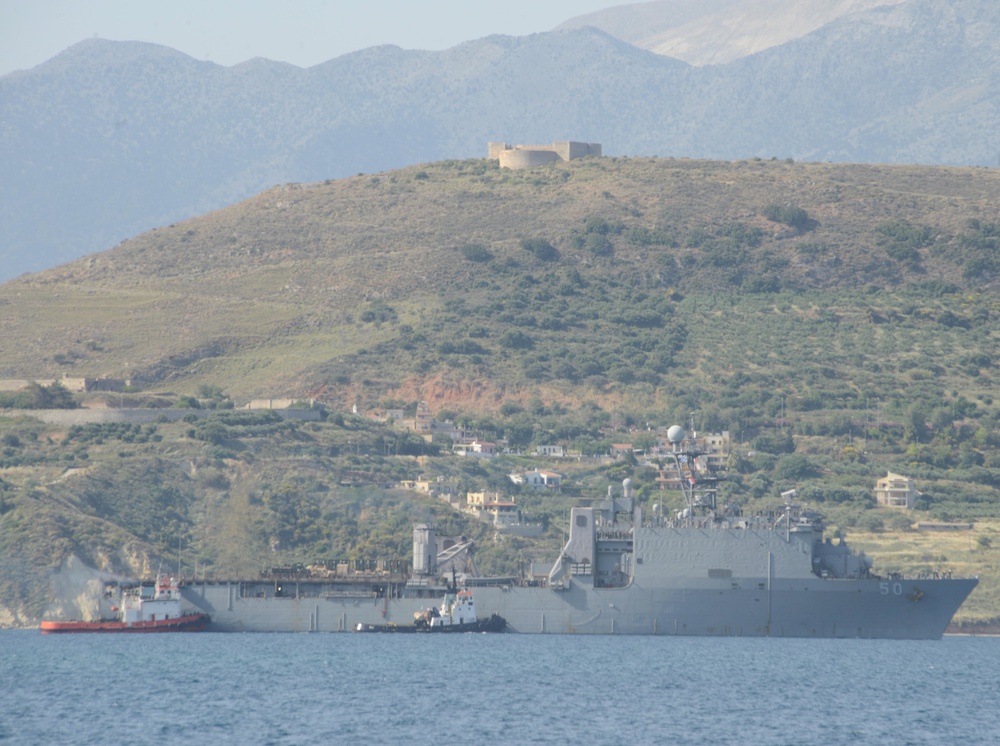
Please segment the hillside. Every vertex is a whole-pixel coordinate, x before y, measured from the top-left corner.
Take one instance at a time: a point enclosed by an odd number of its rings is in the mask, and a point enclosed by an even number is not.
[[[331,182],[278,187],[232,207],[138,236],[113,250],[0,286],[6,333],[0,341],[1,378],[54,378],[70,370],[82,375],[120,377],[127,372],[145,387],[168,386],[187,394],[203,383],[219,384],[235,398],[320,395],[340,407],[405,392],[434,401],[433,382],[489,381],[508,396],[540,386],[574,389],[574,396],[614,397],[611,388],[641,383],[657,387],[680,372],[767,361],[776,351],[806,349],[788,369],[764,371],[771,378],[810,379],[811,327],[834,313],[839,336],[890,340],[902,334],[924,333],[992,357],[991,340],[977,320],[990,317],[996,280],[991,217],[996,215],[1000,174],[991,170],[815,164],[606,158],[578,161],[529,172],[501,171],[487,160],[451,161]],[[700,352],[705,340],[728,329],[736,340],[753,340],[753,349]],[[806,217],[798,227],[764,216],[772,206],[802,210]],[[824,361],[861,388],[848,350],[841,361]],[[470,405],[496,410],[496,392],[485,389]],[[920,352],[898,345],[892,355],[920,361]],[[723,313],[742,299],[747,317]],[[946,311],[957,316],[948,329],[936,317]],[[985,386],[981,375],[961,386]]]
[[[0,161],[6,165],[0,188],[0,281],[111,247],[140,232],[223,207],[278,184],[312,182],[378,172],[419,163],[483,156],[488,142],[547,143],[559,138],[601,143],[607,155],[737,159],[778,157],[814,161],[997,166],[1000,149],[1000,109],[994,84],[1000,63],[1000,6],[986,0],[909,0],[865,10],[867,3],[833,2],[830,13],[801,13],[802,3],[772,3],[756,20],[789,36],[780,44],[718,64],[694,66],[640,48],[593,27],[516,37],[490,36],[435,53],[384,46],[350,54],[308,69],[256,59],[226,69],[155,45],[87,39],[40,66],[0,77]],[[734,24],[747,28],[741,9],[757,4],[706,4],[692,24],[677,29],[681,39],[706,50],[717,42],[697,36]],[[617,11],[640,13],[642,4]]]
[[[450,443],[427,444],[362,416],[427,401],[438,415],[519,450],[554,442],[586,454],[607,452],[613,442],[650,446],[654,427],[692,422],[699,431],[729,431],[737,445],[725,499],[760,507],[791,486],[830,515],[833,530],[908,533],[899,540],[920,546],[909,525],[920,520],[975,522],[966,551],[893,552],[890,562],[907,571],[995,569],[1000,470],[996,382],[999,172],[985,169],[602,157],[526,171],[502,171],[484,160],[446,161],[335,181],[284,185],[223,210],[137,236],[114,249],[0,286],[0,378],[130,377],[134,391],[90,396],[89,406],[196,406],[185,420],[152,425],[68,427],[42,424],[27,410],[1,417],[0,522],[7,620],[34,619],[49,600],[48,573],[76,556],[89,566],[139,573],[161,558],[219,576],[318,558],[406,556],[411,521],[429,518],[485,540],[485,530],[453,515],[444,504],[384,488],[403,479],[439,475],[463,489],[508,489],[508,472],[546,462],[517,456],[484,462],[447,457]],[[539,542],[481,543],[481,566],[511,573],[525,555],[543,559],[557,549],[568,506],[631,476],[645,502],[655,498],[655,471],[629,463],[555,466],[568,474],[565,498],[524,500],[524,507],[551,527]],[[915,478],[923,495],[911,516],[874,508],[871,487],[889,469]],[[299,424],[261,413],[205,409],[269,397],[317,401],[327,419]],[[963,613],[965,621],[1000,619],[1000,582],[987,578]]]
[[[542,386],[589,390],[588,379],[604,377],[608,384],[663,383],[663,376],[695,375],[739,361],[742,372],[752,373],[780,349],[808,360],[818,342],[808,334],[754,341],[749,349],[698,349],[728,325],[735,339],[748,339],[742,318],[725,315],[725,309],[741,305],[753,325],[766,318],[775,335],[837,317],[834,328],[854,350],[876,354],[904,331],[955,340],[965,354],[992,354],[992,340],[977,323],[991,317],[996,281],[992,233],[1000,180],[996,171],[915,167],[607,158],[578,161],[533,171],[502,171],[486,160],[450,161],[339,181],[278,187],[224,210],[138,236],[105,253],[0,286],[6,333],[0,341],[1,378],[54,378],[69,370],[81,375],[120,377],[126,372],[146,386],[168,386],[189,393],[200,384],[220,382],[235,399],[321,393],[340,406],[408,391],[433,401],[433,381],[486,381],[509,393]],[[764,216],[774,206],[804,211],[799,227]],[[904,348],[893,350],[889,370],[921,352]],[[496,409],[493,392],[483,392],[465,404]],[[810,371],[790,366],[789,388]],[[936,317],[946,311],[957,315],[949,330]],[[961,385],[986,388],[982,374]],[[445,343],[464,344],[463,351],[443,352]],[[847,358],[826,365],[855,367]]]

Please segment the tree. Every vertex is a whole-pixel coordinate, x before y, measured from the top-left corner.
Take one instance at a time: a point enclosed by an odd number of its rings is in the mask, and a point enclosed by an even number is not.
[[[811,227],[812,222],[805,210],[796,206],[786,206],[773,203],[765,207],[762,214],[769,220],[787,225],[800,231],[804,231]]]
[[[522,248],[535,256],[539,260],[549,262],[559,260],[559,252],[547,240],[540,238],[524,238],[519,242]]]
[[[482,244],[474,243],[464,245],[460,250],[465,259],[473,262],[482,263],[490,261],[494,256]]]
[[[499,340],[502,347],[513,349],[530,349],[534,347],[534,341],[532,337],[518,330],[507,330],[501,336]]]
[[[762,451],[771,454],[782,454],[793,453],[795,449],[794,442],[790,433],[781,432],[779,433],[763,433],[753,440],[753,446],[755,450]]]
[[[904,422],[904,439],[909,443],[913,443],[926,442],[928,431],[925,414],[923,408],[920,404],[914,404],[908,409]]]
[[[611,256],[614,252],[614,248],[610,240],[603,233],[589,233],[586,237],[584,243],[585,248],[595,257],[600,257]]]
[[[797,480],[808,478],[816,474],[815,468],[806,456],[799,454],[788,454],[779,459],[774,471],[774,478],[793,482]]]

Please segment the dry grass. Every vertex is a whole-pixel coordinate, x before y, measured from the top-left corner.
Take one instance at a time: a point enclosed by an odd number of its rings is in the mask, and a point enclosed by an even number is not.
[[[763,230],[764,244],[753,253],[781,259],[786,282],[841,292],[866,284],[863,267],[878,250],[872,230],[880,221],[904,219],[951,235],[972,218],[988,218],[1000,209],[1000,176],[991,170],[814,164],[757,161],[721,162],[644,158],[606,158],[522,172],[499,171],[482,161],[448,162],[322,184],[281,186],[224,210],[136,237],[113,250],[0,286],[0,316],[6,329],[0,344],[1,376],[45,378],[65,372],[55,355],[78,357],[73,373],[92,376],[156,370],[171,358],[190,358],[183,383],[189,388],[208,382],[219,364],[199,365],[197,359],[224,339],[227,389],[239,397],[271,392],[291,379],[307,381],[316,343],[329,349],[328,360],[353,355],[360,337],[376,343],[392,333],[356,325],[358,310],[379,299],[396,308],[403,322],[418,328],[437,317],[441,299],[459,297],[478,304],[518,295],[517,276],[579,271],[584,276],[616,276],[648,287],[651,275],[660,276],[659,284],[694,288],[699,284],[732,293],[735,288],[718,287],[718,271],[662,269],[686,255],[699,255],[684,245],[686,234],[736,222]],[[591,215],[629,226],[670,227],[680,244],[672,249],[636,247],[617,237],[614,262],[596,260],[570,243]],[[772,203],[799,205],[819,222],[807,236],[797,236],[761,217],[761,208]],[[926,254],[920,273],[898,266],[898,281],[936,278],[963,284],[959,267]],[[558,263],[534,266],[517,243],[523,237],[546,237],[563,255]],[[247,349],[280,348],[284,364],[269,378]],[[461,260],[458,247],[481,242],[496,258],[490,267]],[[825,246],[819,262],[797,253],[802,242]],[[495,268],[511,261],[521,268],[498,276]],[[864,314],[856,298],[840,304]],[[401,380],[414,373],[402,368],[393,377]],[[385,359],[372,361],[374,371],[386,368]],[[485,278],[495,286],[477,289]],[[835,270],[824,265],[835,257]]]

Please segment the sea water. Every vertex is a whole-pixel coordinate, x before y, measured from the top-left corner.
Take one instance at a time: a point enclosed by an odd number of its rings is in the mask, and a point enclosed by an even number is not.
[[[222,634],[86,635],[41,635],[36,631],[0,631],[0,744],[388,744],[466,746],[477,744],[746,744],[753,745],[864,744],[1000,744],[1000,638],[949,637],[931,642],[537,635]]]

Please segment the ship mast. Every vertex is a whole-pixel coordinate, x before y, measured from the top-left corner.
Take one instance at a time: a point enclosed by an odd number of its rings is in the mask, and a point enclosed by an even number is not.
[[[677,514],[678,519],[690,518],[699,514],[706,515],[713,514],[717,507],[717,484],[719,479],[714,472],[704,473],[696,460],[701,456],[707,455],[705,451],[698,450],[692,441],[690,446],[685,447],[686,435],[682,427],[675,425],[668,429],[667,436],[672,448],[668,454],[674,462],[678,483],[684,497],[686,508]]]

